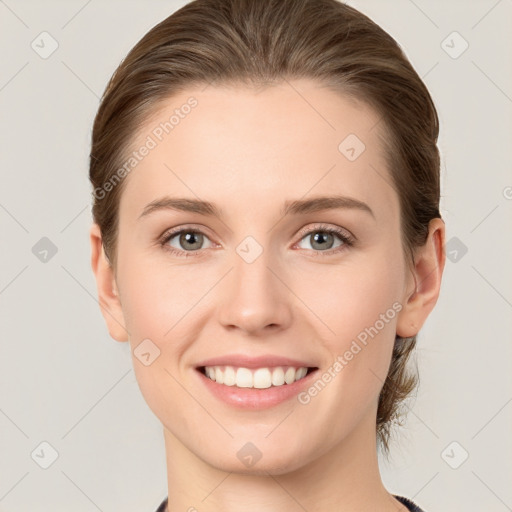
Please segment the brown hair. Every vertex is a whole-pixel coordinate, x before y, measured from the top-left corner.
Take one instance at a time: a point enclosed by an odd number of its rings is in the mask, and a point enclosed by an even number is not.
[[[152,28],[135,46],[121,63],[108,83],[94,122],[90,160],[90,179],[93,186],[93,219],[100,227],[106,255],[115,269],[119,203],[125,179],[115,186],[106,187],[116,176],[140,127],[156,110],[160,102],[190,86],[211,83],[258,86],[290,79],[307,78],[316,80],[373,107],[380,117],[387,164],[400,204],[403,249],[413,264],[413,250],[427,242],[429,220],[439,216],[440,181],[439,177],[440,159],[437,145],[439,123],[435,106],[426,87],[394,39],[364,14],[336,0],[194,0]],[[406,364],[416,344],[416,336],[406,339],[396,336],[389,373],[380,394],[377,415],[377,436],[387,456],[392,424],[398,417],[401,403],[418,384],[417,372],[408,373]]]

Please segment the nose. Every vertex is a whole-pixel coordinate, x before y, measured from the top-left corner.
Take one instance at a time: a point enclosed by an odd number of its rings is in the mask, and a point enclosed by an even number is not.
[[[291,303],[293,296],[286,284],[286,274],[278,263],[270,254],[264,250],[255,261],[249,262],[235,252],[233,260],[233,267],[224,281],[222,289],[218,314],[221,323],[227,330],[235,330],[255,336],[262,335],[269,332],[273,333],[287,328],[291,322],[292,314]]]

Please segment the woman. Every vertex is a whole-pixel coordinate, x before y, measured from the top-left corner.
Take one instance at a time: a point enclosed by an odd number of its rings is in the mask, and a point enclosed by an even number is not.
[[[194,0],[150,30],[120,64],[105,91],[93,127],[90,170],[93,193],[92,260],[101,308],[112,338],[130,342],[137,381],[150,408],[162,422],[166,449],[169,499],[161,504],[159,511],[422,511],[416,503],[386,490],[379,474],[377,447],[388,453],[391,428],[399,417],[400,403],[414,390],[418,379],[405,368],[419,331],[438,299],[445,259],[445,227],[439,211],[440,192],[437,112],[427,89],[392,37],[359,11],[335,0]]]

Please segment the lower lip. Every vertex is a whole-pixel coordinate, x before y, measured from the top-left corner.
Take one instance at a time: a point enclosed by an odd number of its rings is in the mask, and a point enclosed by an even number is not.
[[[295,396],[306,387],[309,386],[312,379],[318,370],[311,371],[303,378],[290,384],[284,384],[280,386],[273,386],[261,389],[255,388],[242,388],[220,384],[204,375],[200,370],[195,369],[201,380],[214,396],[226,403],[237,408],[254,410],[265,409],[275,406]]]

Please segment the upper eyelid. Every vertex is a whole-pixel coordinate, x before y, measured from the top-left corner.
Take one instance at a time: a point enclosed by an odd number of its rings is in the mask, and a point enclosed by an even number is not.
[[[343,235],[349,238],[355,238],[351,233],[351,232],[346,229],[339,226],[335,226],[329,225],[325,223],[318,223],[316,226],[304,228],[299,231],[299,235],[306,236],[312,232],[319,231],[327,231],[332,232],[335,234]]]
[[[207,234],[208,229],[203,226],[198,227],[195,225],[186,225],[183,227],[179,227],[166,229],[158,238],[158,240],[165,240],[173,237],[183,232],[197,232],[209,237],[208,232]]]

